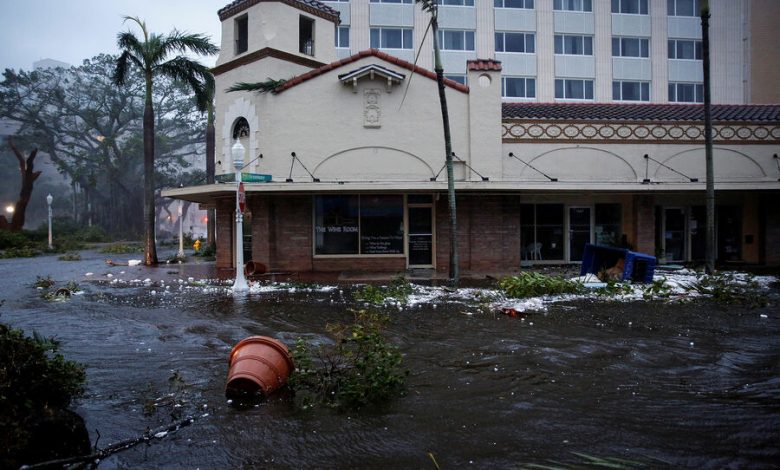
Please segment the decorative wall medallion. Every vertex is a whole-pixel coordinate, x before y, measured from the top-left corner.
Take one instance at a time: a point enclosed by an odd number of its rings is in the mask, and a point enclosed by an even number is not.
[[[661,143],[703,143],[704,139],[703,126],[697,122],[639,122],[599,121],[595,122],[527,120],[516,119],[503,121],[503,142],[521,142],[531,140],[538,142],[563,142],[621,143],[630,142]],[[713,129],[713,139],[717,144],[776,144],[780,137],[780,125],[774,124],[714,124]]]
[[[364,93],[364,127],[371,128],[376,128],[381,127],[381,110],[379,104],[379,97],[381,93],[379,89],[366,89]]]

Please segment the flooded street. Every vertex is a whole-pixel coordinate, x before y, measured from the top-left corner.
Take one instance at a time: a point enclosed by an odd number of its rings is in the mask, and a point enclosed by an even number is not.
[[[772,306],[753,310],[701,300],[691,303],[575,301],[550,304],[545,311],[514,318],[480,308],[480,304],[456,298],[400,307],[382,307],[391,317],[386,336],[402,351],[408,371],[407,395],[378,410],[344,413],[325,408],[301,410],[284,393],[248,410],[230,406],[224,396],[229,350],[246,335],[270,335],[292,346],[299,336],[318,343],[330,341],[325,324],[351,321],[352,296],[346,287],[280,289],[234,297],[222,288],[188,280],[187,265],[154,268],[105,266],[105,255],[83,251],[81,261],[65,262],[52,257],[1,260],[0,322],[60,339],[62,354],[87,366],[87,393],[74,408],[84,418],[91,437],[101,447],[172,421],[172,416],[198,415],[196,422],[160,440],[113,455],[99,464],[101,469],[182,468],[436,468],[429,452],[441,468],[515,468],[523,465],[582,462],[576,453],[603,458],[622,458],[654,467],[727,468],[774,468],[780,460],[780,313],[776,286],[771,293]],[[60,302],[46,302],[32,286],[37,275],[49,276],[60,284],[77,281],[85,293]],[[149,406],[173,391],[179,406]]]

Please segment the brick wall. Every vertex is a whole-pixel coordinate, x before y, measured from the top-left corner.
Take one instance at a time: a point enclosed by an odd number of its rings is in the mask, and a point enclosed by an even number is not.
[[[639,195],[634,196],[633,207],[634,208],[633,217],[634,224],[632,238],[629,242],[634,246],[634,251],[654,255],[655,253],[655,216],[654,197],[650,195]]]
[[[235,200],[230,198],[216,200],[216,242],[217,246],[216,259],[216,268],[233,268],[233,238],[234,208]]]

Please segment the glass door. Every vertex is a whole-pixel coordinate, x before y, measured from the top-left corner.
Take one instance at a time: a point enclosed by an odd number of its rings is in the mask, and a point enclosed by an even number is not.
[[[408,212],[408,251],[408,267],[413,268],[430,268],[434,266],[433,245],[433,206],[409,206],[407,210]]]
[[[684,208],[677,207],[675,208],[666,207],[664,210],[664,229],[663,233],[664,237],[664,252],[667,263],[668,261],[680,262],[686,260],[686,212]]]
[[[591,235],[592,231],[591,216],[591,207],[569,207],[569,261],[582,261],[585,245],[586,243],[590,243],[592,239]]]

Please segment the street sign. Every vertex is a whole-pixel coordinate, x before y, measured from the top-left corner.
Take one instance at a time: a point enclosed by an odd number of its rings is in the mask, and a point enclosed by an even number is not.
[[[246,204],[246,197],[245,190],[243,182],[242,181],[239,185],[239,190],[238,199],[240,212],[243,214],[245,212]]]

